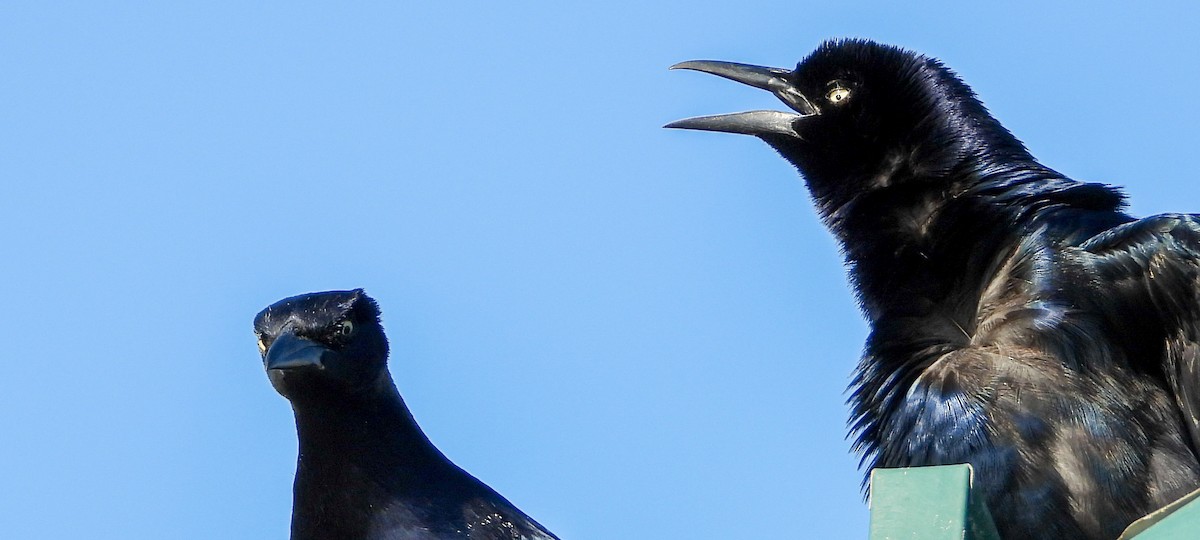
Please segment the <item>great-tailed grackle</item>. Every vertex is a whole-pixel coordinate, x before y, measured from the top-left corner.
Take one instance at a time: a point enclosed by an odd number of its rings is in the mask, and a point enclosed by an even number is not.
[[[759,111],[686,119],[665,127],[749,134],[761,138],[800,170],[821,217],[839,241],[871,332],[851,385],[851,429],[866,466],[882,468],[971,462],[1004,538],[1113,539],[1131,521],[1200,486],[1200,389],[1198,277],[1200,273],[1200,219],[1194,215],[1162,215],[1137,220],[1124,212],[1124,195],[1110,186],[1074,181],[1040,164],[983,106],[969,87],[937,59],[865,40],[826,41],[792,70],[710,61],[684,62],[673,67],[706,72],[772,92],[793,111]]]
[[[449,461],[424,435],[401,398],[387,368],[388,347],[376,302],[360,290],[311,293],[282,300],[261,311],[253,321],[259,349],[273,387],[291,402],[295,414],[299,443],[291,532],[293,540],[373,540],[396,539],[431,540],[548,540],[557,538],[486,485]]]

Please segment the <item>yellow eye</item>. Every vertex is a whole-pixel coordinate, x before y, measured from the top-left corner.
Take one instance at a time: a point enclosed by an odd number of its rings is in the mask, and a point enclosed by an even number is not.
[[[839,103],[849,98],[851,93],[849,89],[840,86],[832,88],[827,94],[826,99],[832,103]]]
[[[353,323],[349,320],[345,320],[338,324],[337,333],[343,337],[348,337],[353,333],[354,329]]]
[[[265,343],[261,336],[257,341],[257,345],[261,355],[265,354],[268,348]]]

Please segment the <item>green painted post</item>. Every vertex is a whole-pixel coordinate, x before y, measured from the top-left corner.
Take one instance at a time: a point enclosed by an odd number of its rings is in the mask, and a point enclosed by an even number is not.
[[[969,465],[954,465],[891,469],[876,469],[871,472],[870,512],[870,540],[998,540],[999,536],[981,497],[973,496],[972,484],[973,472]]]
[[[1128,527],[1118,540],[1193,540],[1200,535],[1200,489],[1136,521]]]

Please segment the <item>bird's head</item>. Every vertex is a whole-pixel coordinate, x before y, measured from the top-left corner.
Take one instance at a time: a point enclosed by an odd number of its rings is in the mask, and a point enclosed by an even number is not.
[[[896,183],[941,181],[968,158],[1028,157],[1022,145],[987,113],[968,86],[937,60],[899,48],[864,40],[832,40],[824,43],[792,70],[713,61],[688,61],[671,67],[710,73],[774,93],[791,111],[756,111],[691,118],[670,123],[666,127],[757,135],[800,169],[823,211],[829,213],[855,195]]]
[[[255,317],[254,328],[260,353],[272,384],[279,393],[290,400],[324,397],[338,399],[375,389],[387,371],[388,344],[380,322],[378,305],[360,289],[305,294],[281,300],[263,310]]]

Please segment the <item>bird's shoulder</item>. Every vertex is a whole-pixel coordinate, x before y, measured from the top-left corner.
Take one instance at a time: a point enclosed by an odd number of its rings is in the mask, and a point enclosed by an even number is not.
[[[558,540],[553,536],[530,518],[503,499],[497,500],[484,496],[455,501],[450,498],[414,496],[392,499],[373,513],[367,538],[389,539],[398,538],[421,540],[442,540],[457,539],[480,540]]]
[[[1102,231],[1083,242],[1080,247],[1090,253],[1116,255],[1123,251],[1127,251],[1136,247],[1144,248],[1154,244],[1165,245],[1193,250],[1200,250],[1200,214],[1165,213],[1135,220]]]
[[[462,507],[462,515],[470,540],[557,540],[557,538],[497,493],[490,493],[467,501]]]
[[[1136,335],[1158,353],[1147,356],[1139,367],[1153,373],[1164,381],[1182,414],[1193,448],[1200,448],[1200,214],[1163,214],[1130,222],[1103,232],[1080,245],[1081,256],[1097,279],[1108,286],[1107,301],[1124,316],[1123,325],[1136,330]]]
[[[1105,230],[1082,242],[1078,247],[1080,259],[1096,277],[1110,283],[1135,282],[1153,288],[1174,288],[1181,292],[1189,292],[1200,269],[1200,214],[1162,214],[1133,221]],[[1172,306],[1157,306],[1164,309]]]
[[[1100,307],[1110,306],[1127,319],[1138,317],[1152,321],[1168,335],[1177,334],[1184,339],[1197,340],[1200,335],[1200,214],[1162,214],[1129,222],[1104,231],[1081,243],[1072,255],[1086,271],[1090,280],[1102,287]]]

